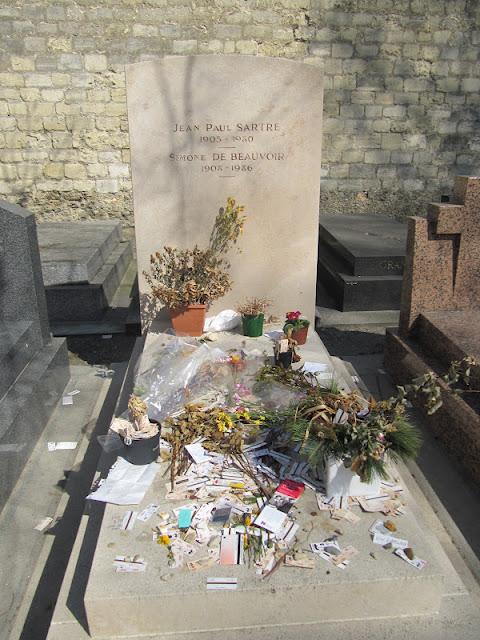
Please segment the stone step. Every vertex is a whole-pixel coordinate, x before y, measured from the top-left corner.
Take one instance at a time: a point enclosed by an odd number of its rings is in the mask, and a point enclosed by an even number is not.
[[[320,216],[319,254],[322,255],[322,248],[326,247],[347,264],[347,274],[359,276],[402,275],[405,254],[407,226],[390,217],[379,215],[335,215],[335,216]]]
[[[402,283],[402,275],[367,275],[357,276],[346,273],[343,261],[339,260],[337,256],[325,246],[320,248],[317,272],[317,281],[322,284],[333,298],[341,311],[359,311],[392,310],[399,309]]]
[[[65,339],[54,338],[51,343],[39,351],[23,370],[0,401],[0,509],[2,508],[22,470],[36,442],[48,420],[69,378],[67,349]]]
[[[17,322],[0,322],[0,399],[4,396],[10,386],[39,349],[36,339],[37,327],[33,322],[27,321],[19,321]]]
[[[77,321],[101,320],[111,303],[125,273],[132,259],[132,248],[129,240],[118,244],[105,260],[103,265],[88,283],[80,284],[57,285],[46,287],[46,294],[49,317],[52,325],[68,321]]]
[[[97,221],[93,222],[63,222],[41,223],[37,225],[43,276],[45,286],[91,282],[108,259],[109,255],[117,248],[122,239],[122,230],[121,223],[109,221]]]
[[[446,372],[449,368],[451,361],[460,360],[466,356],[474,356],[480,363],[480,315],[478,310],[467,310],[465,311],[422,312],[415,323],[414,334],[416,339],[421,345],[423,350],[430,354],[442,363]]]

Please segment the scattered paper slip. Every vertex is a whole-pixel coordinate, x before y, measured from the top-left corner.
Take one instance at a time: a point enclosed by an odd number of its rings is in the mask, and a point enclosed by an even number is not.
[[[120,529],[126,531],[130,531],[133,529],[135,522],[137,518],[137,512],[133,511],[127,511],[124,515],[121,524]]]
[[[67,395],[62,397],[62,405],[65,406],[69,405],[73,405],[73,398],[71,395]]]
[[[119,457],[110,470],[107,477],[97,490],[89,494],[86,499],[89,499],[121,505],[140,504],[153,481],[160,467],[154,461],[148,465],[134,465]]]
[[[393,535],[390,530],[385,527],[381,520],[376,520],[370,528],[369,531],[373,536],[373,543],[383,546],[389,544],[391,544],[393,548],[398,549],[404,549],[408,547],[408,541],[397,537]]]
[[[298,554],[294,556],[292,555],[286,555],[284,560],[285,566],[289,567],[293,567],[309,569],[313,569],[315,565],[315,562],[313,558],[308,556],[305,554]]]
[[[302,371],[306,373],[313,373],[311,374],[330,372],[331,368],[329,364],[323,363],[309,362],[305,362]]]
[[[283,512],[270,505],[266,505],[262,510],[255,520],[255,524],[275,534],[282,530],[284,527],[288,516]]]
[[[60,441],[62,442],[48,442],[47,445],[48,451],[63,450],[75,450],[78,444],[77,442]]]
[[[155,504],[151,503],[143,510],[137,515],[137,520],[141,521],[142,522],[147,522],[158,510],[159,506]]]
[[[117,573],[144,572],[146,569],[147,563],[141,558],[136,556],[132,557],[128,556],[116,556],[113,562],[113,566],[116,570]]]
[[[53,521],[53,517],[46,517],[38,523],[34,528],[34,530],[40,531],[40,532],[45,530]]]
[[[238,578],[219,577],[217,578],[207,578],[207,590],[236,590],[238,585]]]
[[[397,548],[394,553],[405,561],[412,566],[421,571],[426,565],[427,561],[421,559],[415,556],[412,560],[408,558],[403,549]]]
[[[78,389],[76,389],[72,391],[67,393],[66,395],[68,396],[72,396],[76,395],[80,393],[80,390]]]

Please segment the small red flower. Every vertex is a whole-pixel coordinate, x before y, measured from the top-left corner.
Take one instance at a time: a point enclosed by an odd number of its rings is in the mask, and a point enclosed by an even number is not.
[[[301,313],[298,309],[297,311],[292,311],[287,313],[286,316],[287,320],[290,321],[294,321],[299,319],[301,315]]]

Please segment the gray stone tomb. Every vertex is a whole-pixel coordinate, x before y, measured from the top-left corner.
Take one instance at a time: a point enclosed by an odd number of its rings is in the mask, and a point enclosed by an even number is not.
[[[65,339],[52,339],[50,333],[34,215],[20,207],[0,199],[0,510],[4,505],[69,378],[68,358]]]

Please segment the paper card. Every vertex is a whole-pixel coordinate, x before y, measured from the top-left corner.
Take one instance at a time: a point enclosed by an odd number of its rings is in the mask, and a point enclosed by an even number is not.
[[[184,508],[179,511],[178,518],[178,529],[187,529],[190,525],[192,520],[193,510],[188,508]]]
[[[40,531],[44,531],[53,521],[53,517],[44,517],[34,528],[34,530]]]
[[[74,389],[76,390],[72,390],[72,391],[67,393],[67,395],[72,396],[76,395],[80,393],[80,390],[78,389]]]
[[[220,578],[207,578],[207,590],[236,590],[238,585],[238,578],[218,577]]]
[[[295,503],[295,499],[286,495],[275,492],[269,502],[269,504],[284,513],[288,513],[291,509]]]
[[[404,549],[408,547],[408,541],[403,539],[398,538],[392,535],[392,532],[384,526],[381,520],[376,520],[372,525],[369,530],[370,533],[373,534],[373,543],[383,546],[387,544],[392,544],[393,548],[397,548]]]
[[[146,492],[151,485],[160,467],[157,463],[153,462],[148,465],[134,465],[121,458],[117,458],[117,460],[110,470],[107,477],[97,490],[89,494],[86,498],[117,504],[140,504],[144,498]]]
[[[142,558],[135,556],[134,557],[128,556],[116,556],[113,562],[113,566],[116,570],[117,573],[142,572],[146,570],[147,563]]]
[[[206,451],[203,447],[200,442],[187,445],[184,447],[196,464],[200,464],[211,461],[211,457],[208,456]]]
[[[363,511],[372,513],[382,511],[384,504],[384,500],[389,496],[384,496],[378,497],[368,499],[363,497],[357,497],[357,501]]]
[[[135,522],[137,518],[137,512],[128,510],[124,515],[121,522],[120,529],[125,531],[129,531],[133,529]]]
[[[340,554],[332,558],[332,562],[337,566],[349,560],[353,557],[358,554],[358,550],[351,546],[347,546],[342,550]]]
[[[232,512],[232,508],[228,506],[223,507],[216,507],[212,513],[212,523],[224,525],[227,523],[230,518],[231,512]]]
[[[177,538],[173,541],[171,545],[171,549],[184,555],[189,557],[194,555],[197,550],[193,545],[187,542],[181,540]]]
[[[67,395],[62,397],[62,405],[65,406],[69,405],[73,405],[73,397],[69,395]]]
[[[330,549],[329,553],[337,551],[337,555],[340,551],[340,546],[336,540],[329,540],[324,542],[314,543],[310,543],[310,547],[313,553],[320,553]]]
[[[296,554],[295,556],[291,555],[285,555],[285,566],[290,567],[295,567],[309,569],[313,569],[315,566],[315,562],[314,558],[305,554]]]
[[[331,514],[331,518],[338,520],[344,519],[353,524],[357,524],[360,520],[360,517],[348,509],[334,509]]]
[[[410,560],[405,553],[403,549],[397,548],[394,553],[405,561],[412,566],[421,571],[426,565],[427,561],[421,559],[415,556],[414,556],[413,560]]]
[[[220,554],[219,559],[220,565],[233,565],[242,564],[243,556],[243,541],[244,539],[242,534],[237,534],[235,530],[227,529],[223,529],[220,545]]]
[[[151,503],[143,510],[137,515],[137,520],[139,520],[142,522],[147,522],[157,511],[159,507],[155,503]],[[168,519],[168,513],[167,515],[167,521]]]
[[[284,479],[281,483],[276,490],[277,493],[283,494],[287,496],[292,498],[297,499],[302,495],[305,489],[304,483],[296,481],[289,479]]]
[[[315,374],[316,373],[322,373],[331,371],[330,365],[325,363],[309,362],[304,362],[302,372]]]
[[[255,524],[275,534],[283,528],[287,518],[286,514],[282,512],[270,505],[266,505],[262,510],[255,520]]]
[[[277,540],[279,540],[281,548],[286,548],[290,547],[299,528],[299,525],[288,519],[283,529],[276,534]]]
[[[78,444],[77,442],[71,442],[63,441],[61,442],[48,442],[47,445],[48,451],[53,452],[51,451],[60,450],[75,450]]]

